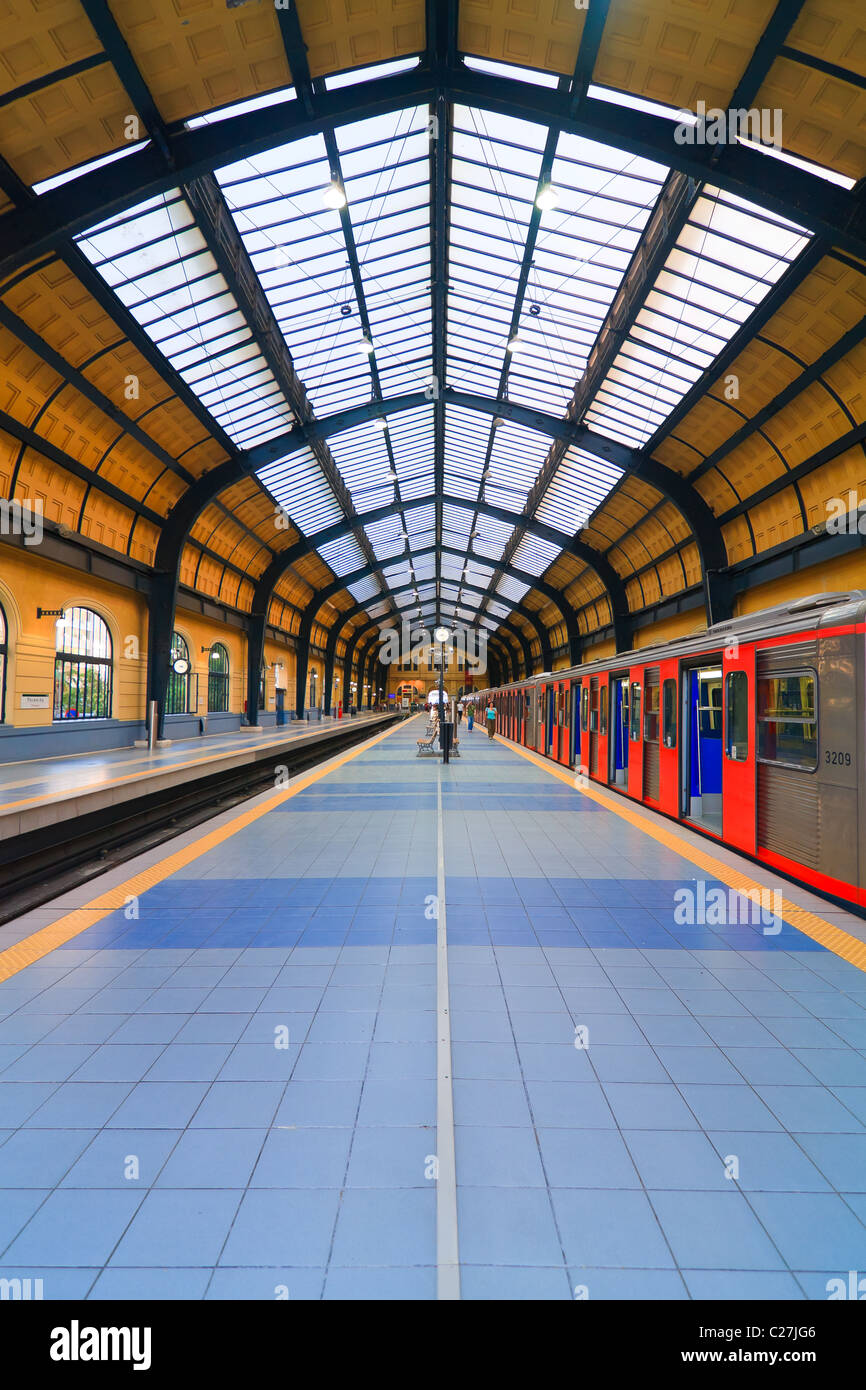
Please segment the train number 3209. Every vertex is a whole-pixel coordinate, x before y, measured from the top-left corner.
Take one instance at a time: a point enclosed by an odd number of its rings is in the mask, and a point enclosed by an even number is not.
[[[850,766],[852,761],[852,756],[850,752],[846,752],[835,750],[825,750],[825,763],[833,765],[841,765]]]

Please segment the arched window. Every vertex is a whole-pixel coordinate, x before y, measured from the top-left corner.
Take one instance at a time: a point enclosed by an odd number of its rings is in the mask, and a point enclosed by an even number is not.
[[[189,650],[186,642],[176,630],[172,637],[169,678],[166,700],[166,714],[180,714],[187,713],[189,708],[190,680],[190,667]]]
[[[0,607],[0,724],[5,720],[5,695],[7,660],[7,627],[5,614],[1,604]]]
[[[54,720],[111,718],[112,696],[112,641],[107,625],[97,613],[85,608],[70,608],[57,623],[54,695]]]
[[[229,712],[229,676],[230,672],[228,651],[222,643],[216,643],[211,647],[208,670],[208,712]]]

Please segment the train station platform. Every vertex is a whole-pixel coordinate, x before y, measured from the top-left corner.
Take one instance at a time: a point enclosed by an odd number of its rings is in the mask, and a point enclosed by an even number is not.
[[[264,794],[0,930],[0,1278],[43,1278],[45,1299],[827,1299],[828,1282],[863,1268],[866,1246],[866,924],[698,837],[499,740],[463,730],[457,764],[415,758],[416,719],[376,735],[284,788]],[[753,888],[778,891],[771,912],[741,912]]]
[[[363,712],[340,720],[329,718],[316,723],[294,722],[280,728],[246,728],[239,731],[172,742],[153,750],[126,748],[0,764],[0,839],[5,839],[174,785],[194,783],[196,778],[216,770],[242,766],[255,761],[263,748],[270,757],[278,747],[321,741],[334,732],[382,718],[381,713]]]

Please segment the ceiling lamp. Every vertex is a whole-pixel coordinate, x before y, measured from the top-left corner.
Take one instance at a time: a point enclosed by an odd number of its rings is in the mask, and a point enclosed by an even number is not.
[[[506,351],[512,354],[520,352],[525,346],[524,340],[520,337],[519,333],[515,333],[509,340],[506,346]]]
[[[376,417],[370,422],[373,428],[382,433],[388,432],[388,421],[383,417]]]
[[[347,198],[341,181],[337,177],[332,177],[331,181],[322,191],[321,196],[323,204],[328,208],[334,210],[341,210],[347,206]]]
[[[375,350],[373,342],[364,334],[357,345],[359,351],[364,355],[369,356],[373,354]]]
[[[559,205],[560,199],[560,192],[548,179],[539,189],[535,202],[537,208],[542,211],[551,210],[555,209]]]

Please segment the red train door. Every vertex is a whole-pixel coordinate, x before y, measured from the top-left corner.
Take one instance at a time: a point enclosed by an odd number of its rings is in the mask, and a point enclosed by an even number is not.
[[[599,766],[600,697],[600,676],[592,676],[589,682],[589,746],[588,769],[590,777],[597,777]]]
[[[726,648],[723,657],[723,721],[722,798],[723,838],[727,843],[752,855],[756,854],[756,650],[753,644],[740,644],[735,655]]]
[[[661,695],[661,722],[659,748],[659,806],[661,810],[675,817],[679,817],[678,747],[679,741],[678,718],[680,707],[678,672],[678,663],[676,659],[669,659],[660,663]]]
[[[629,765],[628,788],[629,795],[637,799],[643,799],[643,667],[632,667],[629,672],[630,691],[629,704]]]
[[[604,782],[608,781],[610,752],[610,680],[607,672],[603,672],[600,678],[598,753],[599,763],[597,776],[600,781]]]
[[[559,753],[560,715],[560,707],[561,703],[560,686],[557,682],[550,687],[549,694],[550,705],[548,712],[548,756],[554,760],[558,760]]]
[[[566,766],[570,766],[571,760],[571,681],[558,683],[558,710],[557,714],[558,730],[558,761]]]
[[[660,761],[661,697],[660,667],[647,667],[644,673],[644,690],[642,778],[642,800],[656,806],[660,804]]]
[[[546,754],[547,750],[548,726],[548,710],[550,699],[550,689],[545,685],[540,685],[538,689],[538,714],[537,737],[537,751],[541,754]]]
[[[579,712],[577,718],[577,762],[584,774],[589,765],[590,747],[589,716],[590,678],[586,677],[581,681],[579,699]]]

